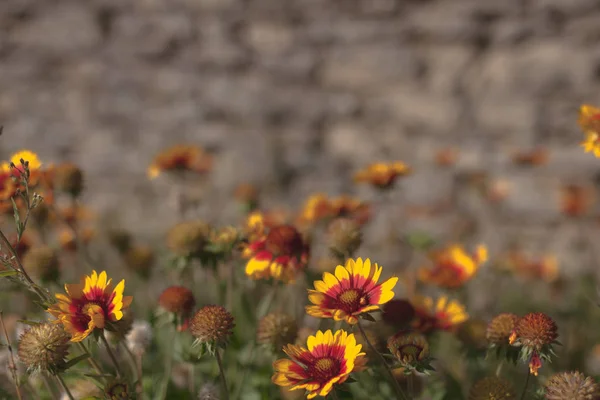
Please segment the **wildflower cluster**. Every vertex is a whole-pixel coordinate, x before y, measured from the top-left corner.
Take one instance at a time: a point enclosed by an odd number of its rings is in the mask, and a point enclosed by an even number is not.
[[[231,194],[241,208],[222,225],[215,215],[204,216],[197,205],[204,200],[186,191],[207,192],[217,155],[197,145],[174,145],[148,160],[148,185],[172,187],[177,197],[172,221],[156,237],[91,210],[84,202],[90,183],[79,166],[71,162],[48,164],[30,150],[19,151],[0,163],[0,213],[5,216],[0,231],[0,277],[11,297],[5,304],[11,315],[0,314],[0,328],[6,347],[2,357],[10,386],[0,379],[0,393],[8,398],[207,399],[340,399],[555,400],[600,399],[600,386],[594,377],[600,372],[600,351],[599,338],[590,327],[600,318],[595,305],[590,306],[592,276],[577,277],[566,269],[557,249],[529,249],[520,237],[492,242],[466,215],[457,216],[452,237],[413,229],[410,221],[461,210],[450,201],[430,209],[405,200],[406,183],[419,178],[420,169],[399,160],[373,162],[347,177],[374,197],[368,201],[349,193],[315,193],[299,200],[300,208],[263,208],[261,184],[240,183]],[[510,184],[479,172],[456,175],[456,181],[488,211],[490,220],[513,189]],[[594,212],[594,189],[571,181],[558,190],[557,216],[583,232],[584,217]],[[584,104],[578,121],[585,135],[583,149],[600,158],[600,109]],[[529,171],[551,160],[549,150],[536,146],[509,154],[510,167]],[[431,159],[436,171],[451,169],[460,158],[460,149],[439,148]],[[377,245],[391,247],[389,255]]]

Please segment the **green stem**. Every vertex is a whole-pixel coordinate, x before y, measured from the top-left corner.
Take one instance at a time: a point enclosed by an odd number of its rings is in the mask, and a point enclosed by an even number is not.
[[[90,352],[87,348],[83,342],[78,342],[78,344],[80,348],[83,352],[89,356],[87,359],[90,364],[94,370],[95,370],[98,375],[104,376],[104,373],[99,365],[93,358]]]
[[[224,393],[223,398],[225,400],[229,400],[229,397],[228,388],[224,371],[221,359],[220,353],[218,348],[216,349],[215,350],[215,358],[216,358],[220,373],[221,381],[223,388]]]
[[[102,329],[100,337],[107,350],[107,354],[108,353],[115,368],[117,375],[119,379],[122,375],[122,373],[118,362],[106,338],[103,330]]]
[[[503,360],[501,360],[498,365],[496,369],[495,375],[496,377],[500,377],[501,372],[504,364]]]
[[[522,393],[520,397],[520,400],[524,400],[526,395],[527,390],[530,380],[531,374],[532,373],[528,372],[524,387]]]
[[[55,374],[56,377],[66,394],[70,400],[75,400],[67,385],[66,384],[60,374]]]
[[[170,337],[167,341],[167,345],[164,353],[166,357],[165,363],[164,374],[160,387],[159,392],[159,396],[154,398],[156,399],[165,400],[167,395],[168,388],[171,377],[173,360],[174,344],[174,340],[171,339],[177,334],[175,324],[170,331]]]
[[[238,386],[233,397],[233,399],[238,400],[241,398],[241,395],[245,382],[250,365],[248,365],[243,369],[241,378],[239,382]],[[251,344],[249,359],[249,364],[251,364],[254,360],[255,351],[256,347],[256,343],[253,341]]]
[[[403,399],[408,400],[408,398],[400,386],[398,382],[394,376],[385,359],[375,348],[369,340],[359,319],[357,325],[362,336],[365,342],[368,346],[373,354],[376,354],[379,360],[387,374],[390,381],[396,393],[398,399]]]

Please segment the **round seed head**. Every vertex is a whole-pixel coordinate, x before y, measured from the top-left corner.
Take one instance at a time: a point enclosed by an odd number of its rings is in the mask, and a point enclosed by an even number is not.
[[[548,400],[596,400],[600,399],[600,388],[593,378],[587,377],[581,373],[576,371],[574,372],[562,372],[554,375],[545,383],[545,398]]]
[[[280,351],[284,345],[295,342],[298,332],[298,327],[294,318],[287,314],[279,313],[271,313],[262,318],[259,322],[257,329],[257,342],[270,347],[275,352]]]
[[[33,326],[27,330],[21,335],[18,348],[18,354],[21,361],[27,366],[28,370],[33,372],[42,371],[57,371],[64,367],[66,363],[65,359],[68,354],[70,336],[64,330],[61,324],[45,323]]]
[[[233,328],[235,327],[234,318],[224,307],[215,305],[208,305],[197,311],[191,320],[190,325],[190,333],[202,343],[210,343],[225,344],[232,334]]]
[[[468,400],[513,400],[517,398],[514,390],[509,382],[503,379],[495,377],[486,377],[476,382],[470,390]]]
[[[138,354],[143,354],[150,345],[153,336],[152,331],[150,324],[146,321],[135,321],[132,326],[131,330],[129,332],[126,336],[126,343],[128,347],[133,353]]]
[[[542,349],[542,346],[551,344],[558,338],[557,326],[553,319],[543,313],[530,313],[519,319],[515,325],[514,334],[522,345],[538,350]]]
[[[202,387],[198,394],[198,400],[218,400],[220,399],[218,387],[213,384],[208,384],[202,385]]]
[[[327,240],[330,251],[337,257],[345,258],[351,256],[358,248],[362,242],[362,233],[359,225],[355,220],[348,218],[338,218],[329,225],[327,235]]]
[[[181,286],[171,286],[163,291],[159,298],[159,305],[164,309],[169,312],[184,316],[190,314],[195,305],[195,299],[193,293],[188,288]]]
[[[184,256],[196,255],[202,252],[207,241],[210,230],[210,226],[202,221],[185,221],[174,226],[167,232],[167,247],[177,255]]]
[[[494,344],[498,345],[503,344],[508,344],[511,335],[519,318],[517,315],[510,313],[501,313],[491,320],[487,327],[486,333],[486,337],[489,344]]]

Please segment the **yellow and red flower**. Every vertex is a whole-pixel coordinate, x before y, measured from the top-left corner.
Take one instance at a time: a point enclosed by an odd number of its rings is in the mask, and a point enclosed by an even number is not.
[[[245,268],[246,275],[253,279],[273,279],[288,283],[293,282],[299,272],[305,268],[308,262],[309,253],[307,244],[304,241],[297,229],[290,225],[279,225],[270,229],[268,234],[257,237],[244,249],[243,256],[249,259]]]
[[[380,162],[371,164],[366,168],[357,172],[354,177],[355,182],[367,182],[374,186],[382,189],[389,188],[397,179],[399,177],[407,175],[411,172],[411,168],[401,161],[394,161],[396,162],[386,163]]]
[[[289,344],[282,349],[291,359],[278,359],[273,365],[275,372],[271,380],[278,386],[288,387],[292,390],[305,389],[308,400],[318,396],[326,397],[333,390],[333,386],[345,382],[351,373],[359,371],[364,365],[364,359],[365,353],[361,352],[362,346],[356,342],[355,336],[342,330],[336,331],[334,335],[330,329],[324,333],[320,330],[313,336],[309,336],[307,342],[307,348]]]
[[[363,262],[360,257],[355,260],[348,259],[345,266],[338,265],[335,270],[335,275],[328,272],[323,273],[323,279],[314,282],[315,290],[309,290],[309,299],[313,304],[306,307],[307,314],[321,318],[332,318],[337,321],[344,320],[350,324],[357,324],[360,314],[371,312],[380,309],[380,305],[387,303],[394,297],[393,289],[398,281],[398,277],[392,277],[378,285],[378,280],[382,271],[381,267],[367,259]]]
[[[600,108],[585,104],[580,107],[579,114],[578,123],[586,135],[586,139],[581,144],[585,152],[592,152],[594,156],[600,158]]]
[[[104,329],[108,323],[118,321],[123,318],[123,311],[129,307],[132,301],[132,296],[123,296],[125,281],[120,281],[115,287],[111,283],[112,279],[108,279],[105,270],[99,274],[94,270],[91,275],[83,277],[79,284],[65,284],[66,295],[56,294],[57,303],[49,307],[47,311],[57,318],[56,323],[62,324],[67,332],[72,336],[71,341],[76,342],[82,341],[96,329]]]
[[[42,164],[37,154],[31,151],[27,150],[22,150],[17,152],[12,155],[9,162],[3,162],[0,168],[4,171],[11,171],[11,165],[15,166],[13,168],[16,173],[22,173],[24,172],[21,160],[28,163],[28,167],[30,172],[34,172],[39,170]]]
[[[419,273],[420,281],[446,288],[458,288],[468,281],[475,275],[479,268],[487,259],[487,250],[485,246],[479,244],[474,254],[468,254],[462,246],[458,245],[452,245],[441,250],[433,252],[430,257],[434,263],[434,268],[420,268]]]
[[[468,315],[465,310],[465,307],[456,300],[449,301],[447,297],[441,297],[435,302],[431,297],[417,296],[410,300],[415,310],[415,317],[412,324],[413,328],[423,333],[428,333],[437,330],[444,330],[448,331],[452,330],[458,325],[468,319]]]
[[[152,179],[155,178],[163,172],[188,171],[194,172],[202,174],[210,171],[213,161],[212,156],[201,147],[192,145],[175,145],[159,153],[154,159],[147,171],[148,177]]]

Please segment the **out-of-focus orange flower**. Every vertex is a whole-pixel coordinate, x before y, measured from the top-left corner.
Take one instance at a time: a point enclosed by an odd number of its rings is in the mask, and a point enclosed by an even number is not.
[[[63,208],[57,210],[61,217],[64,222],[71,226],[75,226],[79,223],[85,223],[94,221],[96,217],[95,213],[90,209],[86,207],[78,206],[76,207],[71,206]]]
[[[371,217],[371,208],[369,204],[358,199],[345,195],[344,195],[331,199],[331,212],[333,218],[344,217],[355,220],[357,223],[362,224],[366,223]]]
[[[287,225],[279,225],[270,229],[267,235],[259,236],[255,237],[255,240],[250,242],[244,250],[242,254],[245,258],[249,258],[245,268],[246,275],[253,279],[273,279],[287,283],[294,281],[298,273],[306,267],[309,255],[308,248],[301,235],[293,226]]]
[[[5,203],[12,209],[12,206],[9,200],[16,193],[17,186],[11,174],[10,170],[0,170],[0,202]]]
[[[399,177],[407,175],[411,172],[411,168],[404,163],[396,160],[395,162],[387,163],[380,162],[371,164],[366,168],[357,172],[354,176],[355,182],[365,182],[382,189],[389,188],[397,179]]]
[[[445,248],[431,253],[430,258],[434,264],[434,268],[421,268],[419,271],[419,278],[424,282],[446,288],[456,288],[460,287],[472,278],[478,270],[481,264],[487,260],[487,250],[485,246],[479,245],[474,254],[468,254],[462,246],[458,245],[452,245]]]
[[[149,167],[147,173],[150,179],[155,178],[163,172],[191,171],[202,174],[210,171],[212,167],[213,157],[201,147],[193,145],[176,145],[164,150],[157,155]]]
[[[594,196],[592,187],[573,184],[568,184],[561,189],[560,196],[560,208],[562,213],[570,217],[578,217],[582,216],[587,212],[588,212],[594,200]]]
[[[321,193],[317,193],[312,195],[307,199],[303,208],[300,215],[299,220],[306,223],[313,224],[327,218],[331,217],[332,213],[332,208],[331,203],[329,199],[325,194]]]
[[[362,225],[368,221],[371,213],[370,206],[366,203],[360,200],[347,195],[343,195],[333,198],[321,193],[317,193],[308,198],[297,220],[300,225],[311,225],[323,221],[327,222],[332,219],[343,217],[351,219]]]
[[[585,140],[581,144],[585,152],[592,152],[595,157],[600,157],[600,109],[590,105],[585,104],[580,107],[579,114],[578,123],[586,136]]]
[[[548,255],[538,259],[533,258],[528,256],[521,251],[516,250],[510,252],[506,258],[506,265],[507,269],[516,275],[528,280],[542,280],[549,283],[555,282],[559,277],[558,261],[555,256]]]
[[[537,148],[532,150],[526,151],[518,151],[512,155],[512,162],[518,165],[529,166],[538,166],[544,164],[548,161],[549,155],[547,149],[541,148]]]
[[[435,302],[431,297],[417,296],[410,300],[415,310],[415,317],[412,324],[414,329],[423,333],[429,333],[438,330],[444,330],[448,331],[452,330],[461,323],[469,319],[464,306],[455,300],[449,301],[447,297],[441,297]]]
[[[65,228],[59,234],[59,241],[62,248],[67,251],[77,251],[77,243],[76,238],[71,229]],[[95,235],[95,231],[91,228],[85,228],[80,230],[80,239],[83,244],[88,244],[92,240]]]
[[[437,151],[434,158],[436,165],[443,167],[447,167],[451,166],[455,164],[458,158],[459,154],[457,150],[450,148],[445,148]]]

